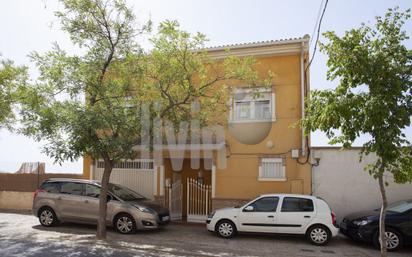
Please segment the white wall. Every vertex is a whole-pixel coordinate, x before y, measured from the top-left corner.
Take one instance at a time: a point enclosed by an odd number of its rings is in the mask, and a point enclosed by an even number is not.
[[[327,201],[336,214],[339,222],[345,215],[353,212],[378,208],[381,201],[378,182],[364,170],[365,165],[374,161],[377,157],[373,155],[365,156],[360,164],[359,159],[359,149],[344,150],[327,148],[316,148],[312,150],[313,156],[320,158],[320,165],[312,167],[313,185],[313,195],[321,197]],[[400,185],[393,182],[393,178],[390,174],[385,176],[386,180],[390,185],[386,187],[389,203],[400,200],[408,199],[412,199],[412,183]]]

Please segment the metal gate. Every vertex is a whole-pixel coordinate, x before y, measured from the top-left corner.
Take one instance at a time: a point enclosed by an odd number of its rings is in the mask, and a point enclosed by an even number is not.
[[[127,160],[122,162],[116,163],[112,171],[110,178],[110,182],[118,184],[123,185],[135,191],[149,199],[153,199],[154,169],[154,163],[153,159],[136,159],[134,160]],[[94,170],[92,176],[94,180],[101,181],[104,169],[104,162],[100,160],[96,162],[96,167]]]
[[[203,184],[192,178],[188,178],[187,181],[187,222],[196,222],[203,223],[207,220],[207,215],[211,212],[212,208],[211,199],[211,186]]]
[[[168,206],[170,212],[170,216],[171,220],[182,220],[182,200],[183,192],[182,194],[183,189],[182,184],[180,180],[178,180],[173,183],[167,186],[166,185],[165,206]]]

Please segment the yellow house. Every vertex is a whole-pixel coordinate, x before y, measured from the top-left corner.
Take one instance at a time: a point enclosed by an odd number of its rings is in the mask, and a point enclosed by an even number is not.
[[[214,140],[207,146],[210,154],[204,154],[206,145],[186,145],[183,161],[177,169],[173,167],[174,156],[165,151],[161,159],[151,158],[125,161],[115,168],[111,176],[113,182],[125,184],[147,197],[158,200],[170,208],[172,219],[186,219],[193,222],[204,221],[207,214],[213,209],[237,205],[265,193],[296,193],[311,194],[311,166],[306,162],[309,146],[309,141],[296,124],[304,114],[303,101],[309,90],[309,73],[307,68],[309,36],[300,38],[215,47],[206,49],[212,58],[221,59],[227,56],[227,49],[230,49],[230,54],[238,56],[254,56],[258,62],[256,69],[263,80],[269,70],[276,75],[271,88],[262,88],[258,97],[252,97],[250,91],[243,89],[241,84],[235,92],[229,105],[229,122],[224,131],[224,140]],[[102,162],[84,158],[84,176],[93,179],[100,179],[103,170]],[[193,165],[193,156],[186,150],[194,150],[202,153],[200,162]]]

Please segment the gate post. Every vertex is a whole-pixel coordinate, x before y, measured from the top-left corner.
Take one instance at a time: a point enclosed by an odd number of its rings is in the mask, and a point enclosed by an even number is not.
[[[186,217],[189,217],[190,199],[189,200],[190,196],[190,178],[187,178],[187,203],[186,207],[187,215]]]

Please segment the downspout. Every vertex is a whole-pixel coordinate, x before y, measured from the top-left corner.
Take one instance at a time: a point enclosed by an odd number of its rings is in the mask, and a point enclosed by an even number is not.
[[[304,79],[304,51],[305,43],[303,40],[301,43],[301,48],[300,65],[300,69],[301,75],[300,73],[301,81],[300,79],[301,93],[301,118],[302,120],[305,116],[305,111],[304,104],[305,98]],[[306,154],[306,143],[305,138],[304,131],[301,127],[301,152],[302,156],[305,156]]]

